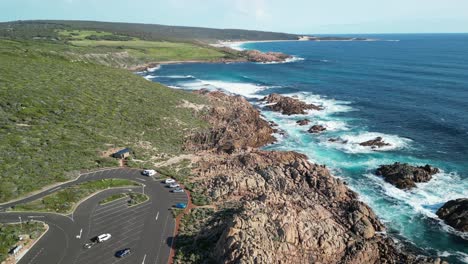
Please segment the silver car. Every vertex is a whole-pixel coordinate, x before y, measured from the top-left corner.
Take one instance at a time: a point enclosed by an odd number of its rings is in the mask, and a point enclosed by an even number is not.
[[[182,193],[185,191],[181,188],[175,188],[177,189],[173,189],[172,192],[175,193]]]

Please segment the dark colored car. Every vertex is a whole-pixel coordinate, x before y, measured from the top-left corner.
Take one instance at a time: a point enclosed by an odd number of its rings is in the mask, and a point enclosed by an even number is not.
[[[126,256],[130,254],[131,252],[130,248],[127,248],[120,250],[115,253],[115,256],[119,258],[125,257]]]

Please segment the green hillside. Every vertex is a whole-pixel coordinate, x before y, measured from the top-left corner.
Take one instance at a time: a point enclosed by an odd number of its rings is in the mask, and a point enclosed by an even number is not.
[[[99,153],[112,147],[129,147],[134,150],[135,166],[142,165],[144,161],[161,159],[181,152],[184,135],[190,131],[205,125],[191,109],[180,107],[186,101],[197,104],[205,104],[204,99],[185,92],[173,90],[146,80],[130,72],[81,61],[72,61],[66,51],[80,48],[47,43],[0,40],[0,182],[0,202],[13,199],[49,184],[67,180],[77,175],[78,170],[114,165],[117,163],[109,158],[101,157]]]
[[[28,38],[38,37],[59,38],[55,30],[71,30],[76,29],[98,31],[105,31],[123,35],[152,41],[201,42],[214,42],[218,40],[288,40],[297,39],[297,35],[291,34],[271,32],[234,29],[219,29],[192,27],[172,26],[149,24],[127,23],[100,22],[92,21],[78,21],[40,20],[38,21],[19,21],[0,23],[0,36],[15,38],[23,37]]]

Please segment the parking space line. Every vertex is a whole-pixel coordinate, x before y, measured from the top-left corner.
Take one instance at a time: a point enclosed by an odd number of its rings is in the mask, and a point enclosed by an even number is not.
[[[125,205],[126,203],[127,202],[123,199],[122,199],[115,201],[105,205],[99,205],[96,209],[96,213],[99,213],[104,211],[108,209],[113,207]]]
[[[123,210],[128,209],[128,207],[127,205],[122,203],[112,207],[106,208],[106,210],[102,210],[97,212],[93,215],[93,218],[99,217],[103,215],[114,214],[112,213],[118,212]]]
[[[118,215],[130,214],[134,216],[140,215],[142,212],[148,214],[146,213],[150,213],[146,210],[142,210],[145,209],[147,208],[145,208],[137,210],[131,210],[131,209],[125,212],[124,211],[129,208],[122,208],[122,209],[115,211],[113,211],[107,214],[102,215],[98,217],[93,218],[93,222],[96,223],[102,222],[101,221],[101,220],[112,216],[115,217],[120,216]]]

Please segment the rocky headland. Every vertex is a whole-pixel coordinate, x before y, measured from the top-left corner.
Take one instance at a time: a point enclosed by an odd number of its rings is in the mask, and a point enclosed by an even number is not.
[[[312,104],[308,104],[298,99],[281,95],[279,94],[273,93],[260,100],[267,103],[266,108],[273,111],[280,112],[285,115],[306,114],[306,110],[315,110],[319,111],[324,109],[322,107]]]
[[[266,63],[279,62],[283,62],[287,60],[292,58],[292,56],[279,52],[263,52],[256,50],[246,50],[241,52],[242,55],[246,57],[248,61],[253,62]]]
[[[441,263],[439,259],[433,260],[408,253],[396,246],[393,241],[384,234],[385,228],[371,209],[358,199],[358,195],[349,189],[343,181],[332,176],[326,166],[310,163],[305,155],[294,152],[264,151],[257,148],[274,141],[271,135],[272,129],[266,121],[262,119],[259,112],[242,97],[225,95],[219,92],[203,92],[213,106],[206,116],[206,121],[211,125],[210,129],[194,133],[187,141],[187,148],[198,154],[198,158],[193,167],[192,193],[200,193],[210,201],[210,206],[217,209],[214,215],[197,224],[198,230],[195,234],[192,228],[188,228],[193,241],[189,243],[190,247],[201,244],[208,248],[205,257],[218,263]],[[299,108],[291,107],[300,112],[307,106],[300,104]],[[297,100],[286,100],[297,106]],[[277,110],[291,109],[285,105]],[[282,97],[272,96],[282,101]]]
[[[455,229],[462,232],[468,232],[468,198],[462,198],[458,199],[449,201],[442,206],[436,213],[444,222],[451,226]]]
[[[431,179],[433,175],[439,172],[439,169],[428,165],[416,167],[410,165],[406,163],[400,163],[396,162],[396,163],[389,165],[382,165],[376,170],[376,174],[383,177],[385,181],[386,181],[401,189],[410,189],[416,187],[416,183],[427,182]]]

